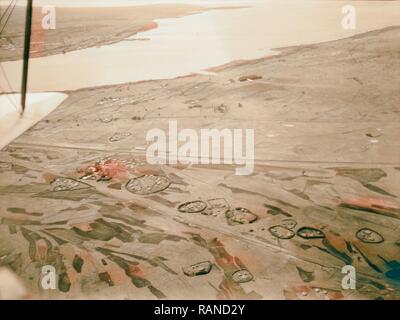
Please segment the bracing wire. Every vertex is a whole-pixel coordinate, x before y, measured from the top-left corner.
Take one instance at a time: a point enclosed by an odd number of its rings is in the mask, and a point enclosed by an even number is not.
[[[6,21],[5,22],[0,32],[0,36],[2,34],[9,21],[12,14],[16,6],[17,0],[11,0],[11,1],[4,12],[3,13],[0,18],[0,24],[3,19],[7,15]],[[3,67],[0,62],[0,70],[3,75],[6,82],[10,90],[12,91],[12,87],[9,80]],[[8,99],[16,110],[17,112],[19,108],[16,101],[9,96],[7,94]]]
[[[0,18],[0,24],[1,22],[6,14],[7,14],[8,10],[12,7],[11,6],[15,0],[11,0],[5,11],[3,13]]]
[[[1,30],[0,31],[0,35],[2,34],[6,27],[13,13],[13,12],[15,9],[17,1],[14,1],[13,7],[12,8],[8,15],[6,20]]]

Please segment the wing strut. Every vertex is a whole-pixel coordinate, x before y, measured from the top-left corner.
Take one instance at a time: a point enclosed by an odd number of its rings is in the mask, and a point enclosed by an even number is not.
[[[32,23],[33,0],[27,0],[26,16],[25,31],[24,51],[23,60],[23,72],[22,76],[21,97],[21,101],[22,113],[24,113],[26,105],[26,97],[28,78],[28,70],[30,50],[31,35]]]

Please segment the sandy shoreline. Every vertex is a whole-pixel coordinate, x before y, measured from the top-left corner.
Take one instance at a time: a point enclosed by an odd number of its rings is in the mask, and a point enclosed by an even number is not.
[[[207,8],[190,5],[174,5],[153,5],[126,7],[90,8],[72,8],[56,7],[57,26],[55,30],[42,30],[41,25],[42,14],[39,8],[34,8],[31,58],[48,56],[93,47],[113,44],[121,41],[138,33],[156,28],[153,20],[167,18],[176,18],[193,13],[204,12]],[[22,59],[22,48],[24,29],[23,25],[25,10],[17,6],[0,40],[0,61],[13,61]]]
[[[189,11],[178,18],[164,18],[149,20],[158,22],[160,27],[113,44],[94,47],[96,36],[86,41],[84,32],[77,36],[75,45],[86,49],[69,51],[65,54],[58,54],[32,59],[30,66],[30,88],[31,92],[62,91],[101,86],[105,84],[119,84],[150,79],[172,79],[176,77],[193,73],[201,73],[210,68],[238,60],[254,60],[273,54],[273,48],[318,43],[349,37],[355,34],[383,28],[397,23],[400,19],[399,2],[386,2],[379,11],[386,19],[374,19],[378,3],[367,1],[358,1],[354,3],[358,11],[358,24],[356,30],[344,30],[341,25],[341,8],[345,2],[341,1],[320,1],[312,2],[306,1],[283,3],[274,0],[269,4],[259,4],[237,10],[209,10],[200,14],[191,14],[199,11]],[[1,63],[10,83],[11,90],[19,90],[21,61],[10,61]],[[166,13],[164,6],[159,7],[150,14],[161,16]],[[104,21],[107,28],[115,23],[121,27],[121,22],[112,19]],[[51,52],[52,48],[39,49],[32,50],[38,53],[42,52]],[[48,43],[55,45],[54,50],[69,46],[57,47],[57,38]],[[1,87],[7,87],[5,80],[0,78]],[[129,26],[132,19],[127,16],[126,22]],[[78,14],[76,20],[81,19],[85,14]],[[138,30],[150,22],[144,21]],[[83,28],[85,24],[78,24],[74,27]],[[110,42],[122,39],[110,38]],[[242,25],[237,24],[238,19],[242,21]],[[89,21],[88,28],[93,26]],[[89,12],[94,9],[86,8]],[[285,23],[286,19],[292,23]],[[103,40],[100,36],[99,43]],[[313,24],[308,23],[312,19]]]
[[[78,90],[70,93],[62,105],[0,152],[0,242],[4,258],[23,281],[32,297],[48,299],[110,298],[117,299],[363,299],[400,299],[400,281],[390,275],[386,261],[400,261],[397,231],[400,227],[400,147],[397,140],[400,135],[400,73],[400,27],[391,27],[336,41],[282,49],[280,55],[229,66],[218,71],[215,76],[195,75],[168,80],[149,81]],[[154,128],[165,129],[171,119],[178,121],[179,128],[255,128],[256,166],[252,176],[236,176],[231,165],[149,166],[142,152],[148,130]],[[184,213],[177,210],[181,203],[200,199],[206,200],[219,198],[233,208],[246,208],[259,217],[253,224],[229,224],[225,214]],[[148,195],[135,194],[126,189],[128,179],[149,174],[162,175],[171,180],[171,186],[161,192]],[[294,234],[279,239],[268,230],[289,220],[296,228],[311,227],[323,230],[324,239],[304,239]],[[43,291],[40,285],[40,268],[45,264],[55,265],[59,273],[59,290]],[[110,166],[116,165],[117,172],[106,179],[82,179],[82,171],[98,161]],[[343,264],[355,264],[359,276],[357,290],[342,290]],[[210,273],[199,277],[187,277],[181,268],[208,260],[214,265]],[[371,243],[361,241],[358,230],[368,227],[382,236],[383,242]],[[250,272],[253,280],[243,283],[234,282],[232,274],[239,268]],[[58,191],[59,183],[66,189]]]
[[[212,126],[241,127],[246,124],[260,128],[259,136],[272,136],[264,142],[259,141],[260,151],[256,159],[284,160],[359,162],[395,163],[399,161],[399,151],[393,146],[394,140],[387,138],[376,144],[358,133],[364,130],[368,131],[368,123],[387,122],[389,136],[397,133],[398,129],[394,124],[400,119],[396,107],[400,98],[398,90],[400,78],[396,71],[400,62],[390,53],[398,50],[396,40],[400,33],[400,27],[390,27],[349,38],[319,44],[281,48],[281,54],[251,61],[241,61],[214,69],[216,76],[190,75],[168,80],[152,80],[66,91],[70,97],[46,119],[64,119],[64,113],[73,114],[79,110],[86,121],[93,121],[101,114],[107,115],[117,110],[125,115],[121,118],[138,118],[140,121],[118,120],[118,130],[134,130],[132,146],[143,146],[146,131],[153,127],[165,126],[169,118],[186,120],[185,126],[197,128]],[[332,132],[321,137],[315,135],[314,128],[310,133],[303,123],[314,122],[317,129],[320,123],[332,123]],[[327,140],[318,151],[294,150],[288,153],[287,149],[303,140],[314,145],[326,138]],[[347,131],[345,123],[352,123],[360,129],[348,131],[354,138],[349,146],[336,136],[343,130]],[[284,123],[298,123],[305,136],[291,136],[298,131],[285,128]],[[240,82],[240,78],[247,75],[256,75],[263,78],[250,82]],[[69,137],[70,145],[89,146],[80,139]],[[283,138],[287,146],[281,150],[278,138]],[[262,126],[265,121],[270,124],[277,122],[270,128]],[[93,130],[88,136],[96,136],[99,132]],[[219,111],[214,109],[220,105],[227,107]],[[22,140],[30,141],[28,132]],[[52,139],[57,139],[58,134],[54,133]],[[60,138],[65,136],[60,130]],[[209,123],[215,118],[216,123]],[[269,140],[276,148],[269,145]],[[343,124],[337,127],[336,122]],[[367,152],[367,158],[362,152]]]

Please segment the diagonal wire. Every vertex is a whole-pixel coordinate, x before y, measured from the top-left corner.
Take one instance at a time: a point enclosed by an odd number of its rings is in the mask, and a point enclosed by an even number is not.
[[[11,6],[14,1],[15,0],[11,0],[9,4],[3,13],[0,18],[0,22],[1,22]]]
[[[14,4],[10,12],[9,13],[7,18],[4,24],[2,29],[0,31],[0,35],[2,34],[8,23],[10,18],[11,18],[12,14],[15,9],[17,1],[14,1]]]
[[[0,32],[0,36],[1,35],[7,25],[12,14],[16,6],[17,0],[12,0],[2,15],[0,19],[0,23],[6,15],[7,13],[8,15],[5,22],[3,27]],[[5,79],[10,91],[12,91],[12,87],[7,76],[5,71],[1,63],[0,64],[1,73],[3,73]],[[14,108],[15,108],[17,112],[19,108],[16,101],[14,101],[8,94],[7,97],[9,101],[10,101]],[[12,3],[13,4],[12,9],[11,7]],[[11,9],[9,12],[10,7]],[[2,90],[4,89],[2,88],[1,88]]]

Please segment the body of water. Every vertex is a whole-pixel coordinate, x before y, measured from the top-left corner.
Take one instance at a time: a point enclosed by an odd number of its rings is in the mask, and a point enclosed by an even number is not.
[[[348,37],[355,34],[398,24],[400,20],[400,1],[394,1],[292,1],[271,0],[267,1],[205,1],[205,3],[222,2],[226,5],[245,4],[250,7],[235,9],[214,10],[175,19],[164,19],[157,21],[159,28],[138,34],[126,41],[100,47],[85,49],[63,54],[31,59],[29,89],[33,91],[59,91],[153,79],[166,79],[198,72],[236,60],[254,59],[273,54],[272,49],[281,47],[315,43]],[[341,22],[343,17],[342,6],[350,4],[356,7],[357,17],[357,25],[355,30],[343,30]],[[20,79],[21,61],[0,63],[8,75],[13,88],[19,91]],[[4,79],[0,77],[0,84],[5,87]]]

